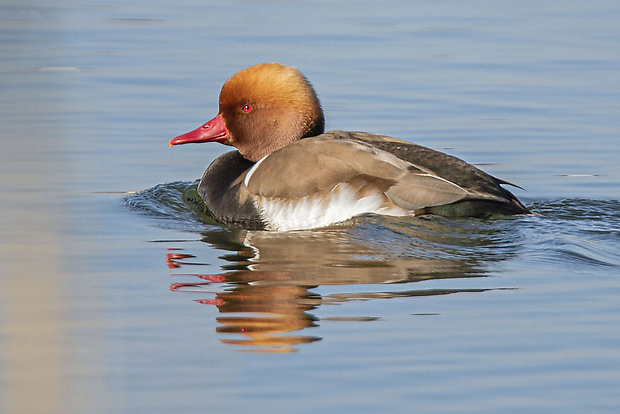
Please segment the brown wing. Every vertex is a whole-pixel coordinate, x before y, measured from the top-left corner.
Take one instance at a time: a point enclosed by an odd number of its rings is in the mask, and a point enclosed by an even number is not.
[[[425,207],[453,203],[466,197],[468,193],[461,187],[447,180],[437,176],[391,154],[364,142],[344,139],[335,139],[333,135],[326,134],[315,138],[304,139],[289,145],[260,161],[248,174],[246,184],[250,193],[261,196],[285,198],[310,196],[315,193],[333,188],[340,183],[346,183],[363,180],[385,194],[395,205],[408,210],[414,210]]]

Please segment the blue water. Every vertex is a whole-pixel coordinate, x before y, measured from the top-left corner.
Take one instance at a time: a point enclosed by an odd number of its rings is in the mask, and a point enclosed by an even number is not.
[[[183,0],[176,2],[35,1],[0,5],[0,345],[0,399],[8,413],[265,412],[429,412],[550,413],[617,412],[620,407],[620,131],[620,6],[614,2],[522,2],[512,5],[479,1],[470,2],[224,1]],[[275,234],[228,229],[205,215],[195,193],[196,180],[212,160],[230,148],[212,144],[168,148],[167,141],[215,116],[220,86],[235,71],[266,60],[298,66],[313,83],[324,107],[328,129],[350,129],[391,135],[453,154],[526,189],[513,191],[537,215],[486,220],[362,217],[332,229]]]

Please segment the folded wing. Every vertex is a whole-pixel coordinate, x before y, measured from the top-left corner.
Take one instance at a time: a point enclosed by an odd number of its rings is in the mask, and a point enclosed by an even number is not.
[[[366,142],[348,139],[336,139],[328,133],[324,136],[299,141],[271,154],[257,164],[246,181],[247,188],[251,194],[266,197],[289,198],[305,197],[333,188],[342,183],[356,183],[356,187],[365,191],[380,191],[395,205],[403,209],[413,211],[426,207],[453,203],[468,197],[468,192],[460,186],[429,171]]]

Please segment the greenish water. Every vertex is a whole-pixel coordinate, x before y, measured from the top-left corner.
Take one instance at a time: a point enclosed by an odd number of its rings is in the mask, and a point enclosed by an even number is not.
[[[614,2],[528,2],[511,5],[482,2],[366,2],[224,1],[202,2],[188,0],[174,3],[71,1],[0,4],[0,263],[0,399],[5,413],[204,412],[430,412],[549,413],[616,412],[620,406],[620,163],[620,49],[620,7]],[[325,110],[328,129],[360,130],[390,135],[446,151],[527,189],[514,192],[537,216],[476,220],[362,217],[332,229],[278,234],[224,228],[204,214],[195,198],[195,180],[215,157],[229,149],[212,143],[168,149],[167,140],[215,116],[220,85],[237,70],[265,60],[297,65],[315,85]]]

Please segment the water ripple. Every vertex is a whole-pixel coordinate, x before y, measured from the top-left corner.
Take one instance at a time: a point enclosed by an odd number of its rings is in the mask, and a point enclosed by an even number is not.
[[[293,352],[299,344],[317,342],[321,337],[306,334],[304,330],[321,323],[314,313],[316,307],[354,301],[486,292],[499,289],[490,282],[472,288],[464,279],[487,277],[502,269],[504,264],[512,261],[531,262],[527,266],[551,263],[556,269],[559,264],[570,269],[595,266],[620,267],[620,202],[581,199],[541,200],[529,203],[536,215],[523,217],[501,217],[489,220],[467,219],[452,220],[439,217],[390,217],[371,215],[358,217],[338,226],[310,231],[274,232],[235,230],[219,224],[210,217],[196,191],[197,182],[176,182],[160,185],[126,197],[124,201],[130,209],[148,217],[157,226],[200,234],[201,241],[218,251],[218,257],[226,262],[215,269],[208,264],[203,246],[182,246],[170,241],[165,262],[176,280],[169,289],[201,295],[195,301],[203,305],[216,306],[219,314],[217,331],[222,335],[221,341],[254,352]],[[330,294],[322,296],[310,290],[317,286],[329,287]],[[425,281],[433,281],[438,287],[429,288]],[[360,320],[370,320],[372,316],[362,315]]]
[[[533,203],[531,207],[538,215],[524,220],[522,231],[527,232],[529,241],[528,246],[529,253],[538,260],[549,262],[564,262],[568,265],[603,266],[620,267],[620,202],[615,200],[562,199],[550,201],[540,201]]]
[[[219,223],[209,215],[197,192],[198,181],[192,182],[175,182],[157,185],[151,188],[124,197],[124,202],[130,209],[155,220],[157,225],[166,228],[177,229],[183,231],[202,231],[213,226],[219,227]]]
[[[350,255],[350,259],[359,260],[366,264],[414,257],[418,259],[449,260],[459,259],[478,272],[480,263],[502,261],[522,255],[544,262],[565,261],[568,266],[574,264],[590,266],[597,265],[620,267],[620,200],[560,199],[533,201],[529,206],[537,215],[528,217],[508,217],[492,220],[452,220],[439,217],[386,217],[370,215],[355,218],[344,225],[327,230],[318,230],[306,232],[313,235],[335,232],[357,246],[363,246],[363,253]],[[192,232],[217,231],[223,227],[208,214],[196,191],[197,182],[175,182],[164,184],[127,196],[124,200],[128,207],[155,220],[158,226]]]

